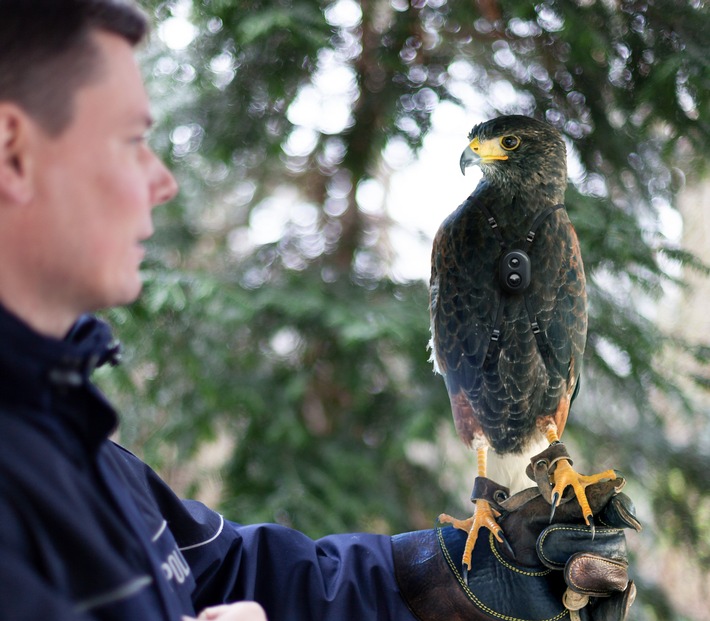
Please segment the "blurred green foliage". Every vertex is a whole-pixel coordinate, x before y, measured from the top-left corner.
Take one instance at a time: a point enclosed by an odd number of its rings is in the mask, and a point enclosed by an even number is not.
[[[225,433],[233,440],[233,450],[223,470],[223,508],[232,519],[279,521],[316,536],[335,531],[364,529],[391,532],[429,526],[440,510],[466,510],[462,490],[452,488],[447,471],[458,467],[445,453],[439,431],[452,425],[443,382],[432,374],[427,358],[428,322],[426,283],[393,280],[386,241],[391,219],[363,210],[356,194],[364,181],[382,178],[385,149],[403,143],[415,154],[430,129],[432,115],[442,101],[464,105],[472,90],[482,98],[476,121],[502,113],[524,113],[547,119],[566,135],[582,171],[569,188],[566,202],[583,247],[590,292],[590,333],[581,392],[568,433],[589,461],[625,472],[645,518],[647,546],[674,546],[696,567],[710,566],[710,428],[706,404],[708,345],[673,341],[643,309],[661,299],[666,285],[678,282],[677,265],[706,271],[702,263],[668,239],[657,225],[659,209],[671,206],[684,178],[699,182],[710,150],[710,72],[706,45],[710,19],[704,1],[486,0],[465,3],[442,0],[249,0],[155,1],[143,3],[154,13],[158,34],[142,56],[159,123],[153,142],[181,180],[181,196],[155,212],[157,228],[146,267],[146,292],[137,304],[108,314],[126,348],[126,364],[100,379],[124,412],[122,439],[165,473]],[[329,66],[345,77],[342,93],[319,95],[323,111],[346,108],[339,125],[299,126],[293,109],[329,81]],[[641,589],[636,619],[681,619],[661,585],[638,576]],[[279,197],[308,217],[285,219],[275,240],[254,243],[252,235],[270,200]],[[666,362],[680,351],[698,361],[695,388],[681,382]],[[194,25],[190,44],[168,48],[164,29],[181,19]],[[686,442],[670,440],[668,410],[695,431]],[[432,448],[428,461],[412,457],[416,446]],[[515,95],[493,96],[502,85]],[[470,127],[461,127],[462,146]]]

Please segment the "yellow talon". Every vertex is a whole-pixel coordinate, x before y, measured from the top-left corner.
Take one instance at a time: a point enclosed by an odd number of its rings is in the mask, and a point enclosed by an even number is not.
[[[554,486],[552,492],[552,497],[556,499],[555,505],[558,503],[567,487],[572,487],[582,512],[586,524],[590,525],[589,518],[593,515],[585,492],[585,488],[600,481],[607,480],[612,480],[616,478],[616,474],[613,470],[609,470],[593,475],[583,475],[576,472],[567,460],[561,460],[556,465],[553,475]]]
[[[471,556],[481,528],[486,528],[493,533],[495,537],[500,543],[504,543],[502,535],[502,530],[495,518],[501,514],[492,508],[487,500],[477,499],[475,514],[470,518],[463,520],[456,519],[446,514],[441,514],[438,519],[440,523],[450,523],[456,528],[468,532],[462,560],[462,564],[469,570],[471,569]]]

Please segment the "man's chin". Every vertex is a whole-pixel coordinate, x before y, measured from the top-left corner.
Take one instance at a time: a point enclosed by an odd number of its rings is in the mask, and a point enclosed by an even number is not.
[[[107,309],[129,305],[138,300],[143,290],[143,283],[142,279],[137,279],[136,281],[126,286],[116,295],[112,297],[110,301],[103,306],[105,310]]]

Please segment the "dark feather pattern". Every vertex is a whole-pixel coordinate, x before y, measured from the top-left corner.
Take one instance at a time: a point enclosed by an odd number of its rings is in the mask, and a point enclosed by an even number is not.
[[[469,445],[481,433],[498,453],[520,452],[535,432],[538,417],[554,415],[562,399],[569,398],[576,388],[586,339],[587,317],[584,271],[576,234],[564,208],[552,212],[542,220],[528,249],[532,270],[530,286],[523,295],[503,292],[498,280],[498,265],[502,250],[500,240],[485,217],[487,211],[494,217],[506,248],[521,247],[537,215],[562,202],[566,180],[565,144],[558,132],[548,125],[522,116],[503,117],[474,127],[469,139],[487,140],[514,134],[521,142],[505,161],[480,162],[484,177],[470,197],[442,223],[433,243],[430,300],[433,358],[446,383],[459,436]],[[493,347],[491,337],[501,303],[500,339]],[[535,336],[528,309],[532,311],[540,330],[540,337]]]

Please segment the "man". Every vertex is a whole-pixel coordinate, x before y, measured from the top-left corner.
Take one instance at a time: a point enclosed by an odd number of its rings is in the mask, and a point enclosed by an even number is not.
[[[85,313],[134,301],[141,291],[139,268],[152,227],[151,209],[175,196],[177,183],[145,142],[152,122],[147,98],[132,49],[145,35],[146,19],[132,5],[118,0],[0,0],[0,618],[14,621],[49,619],[56,621],[121,620],[161,621],[196,617],[226,621],[256,621],[286,619],[437,619],[442,609],[450,619],[452,606],[469,618],[482,618],[481,595],[487,589],[523,610],[532,605],[524,594],[508,597],[505,585],[481,573],[465,579],[443,561],[462,538],[451,529],[390,537],[365,534],[334,535],[314,542],[297,532],[274,525],[239,526],[196,502],[180,501],[146,464],[106,439],[117,423],[115,412],[89,380],[92,370],[114,356],[109,329]],[[534,543],[543,526],[538,518],[549,515],[549,505],[532,489],[533,495],[499,508],[510,522],[511,543],[522,561],[540,564]],[[629,599],[622,531],[615,529],[583,543],[622,571],[614,586],[605,578],[595,583],[594,595],[624,594],[624,612]],[[535,607],[559,610],[563,576],[544,570],[536,579]],[[605,510],[618,495],[609,487],[600,491],[597,511]],[[498,563],[490,550],[476,548],[473,561]],[[513,566],[496,552],[505,577]]]

